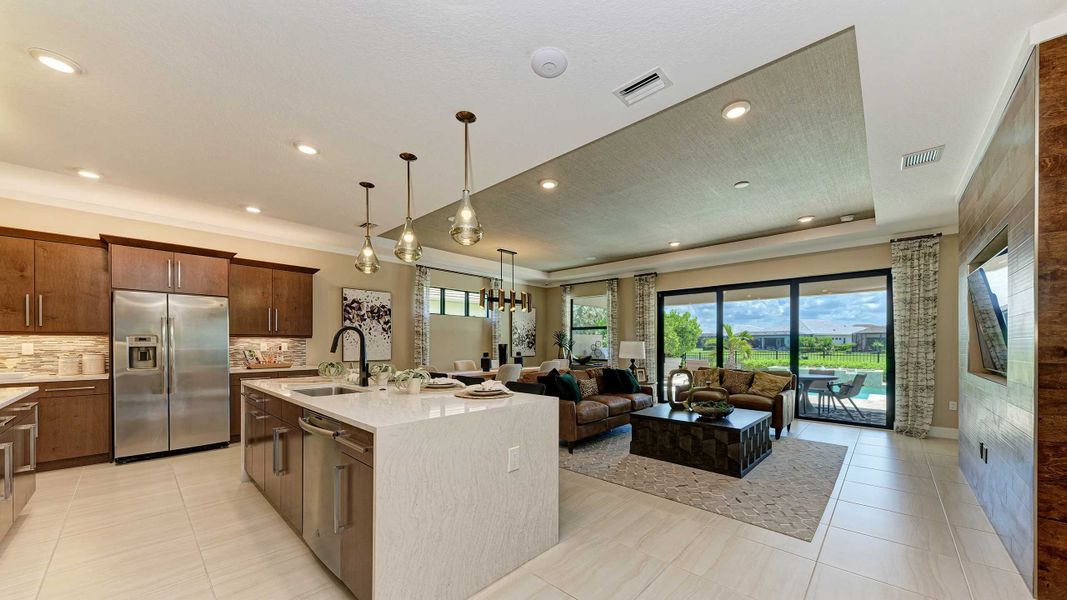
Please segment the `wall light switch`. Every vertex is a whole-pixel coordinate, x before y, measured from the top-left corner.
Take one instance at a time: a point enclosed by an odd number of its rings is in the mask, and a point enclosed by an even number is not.
[[[520,456],[520,447],[513,447],[508,449],[508,459],[507,472],[513,472],[519,468]]]
[[[31,342],[21,343],[21,354],[27,356],[34,355],[34,344]]]
[[[949,404],[949,410],[954,411],[958,410],[958,403],[955,401],[950,401]]]

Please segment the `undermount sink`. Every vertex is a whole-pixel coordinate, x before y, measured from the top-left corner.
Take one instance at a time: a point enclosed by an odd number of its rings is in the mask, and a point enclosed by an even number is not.
[[[360,393],[366,391],[360,388],[336,385],[330,385],[332,386],[296,389],[292,389],[293,392],[309,396],[318,397],[341,395],[345,394]]]

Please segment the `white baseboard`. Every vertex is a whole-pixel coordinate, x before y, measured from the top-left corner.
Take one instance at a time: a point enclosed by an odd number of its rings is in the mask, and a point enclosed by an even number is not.
[[[959,438],[959,431],[957,428],[943,427],[937,427],[933,426],[929,428],[928,436],[934,438],[957,439]]]

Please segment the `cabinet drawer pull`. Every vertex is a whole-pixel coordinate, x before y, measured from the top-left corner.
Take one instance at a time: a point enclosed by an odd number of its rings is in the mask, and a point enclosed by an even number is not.
[[[38,297],[38,327],[43,327],[43,295],[39,294]]]
[[[26,293],[25,296],[25,326],[28,328],[32,326],[31,315],[31,301],[30,294]]]
[[[171,259],[167,259],[167,273],[168,277],[167,282],[167,288],[173,288],[172,279],[172,269],[173,267]]]
[[[3,451],[4,456],[3,461],[4,470],[3,485],[3,495],[1,499],[6,501],[12,497],[13,491],[13,442],[0,444],[0,451]]]
[[[279,309],[275,307],[274,312],[274,332],[278,332],[280,327],[279,324]]]
[[[282,450],[282,436],[290,432],[289,428],[275,428],[272,430],[273,442],[272,470],[275,476],[279,476],[285,474],[284,457]]]
[[[365,454],[371,451],[373,448],[360,445],[353,442],[347,438],[338,436],[340,437],[335,437],[335,441],[345,447],[360,453]]]
[[[17,469],[17,472],[29,472],[36,471],[37,465],[37,450],[36,446],[37,430],[37,425],[35,424],[21,425],[14,427],[15,430],[24,431],[29,431],[29,439],[30,463]]]
[[[341,512],[342,507],[345,506],[344,495],[342,492],[342,474],[346,469],[348,465],[336,465],[334,472],[334,494],[333,519],[334,533],[341,533],[345,528],[347,524],[342,521]]]
[[[75,386],[71,387],[51,388],[47,388],[43,391],[49,392],[68,391],[94,390],[97,388],[94,386]]]
[[[179,259],[176,263],[176,265],[177,288],[181,290],[182,284],[181,266],[182,264]]]

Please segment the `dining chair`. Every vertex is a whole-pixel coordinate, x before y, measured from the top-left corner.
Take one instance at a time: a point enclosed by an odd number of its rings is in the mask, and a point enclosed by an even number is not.
[[[551,371],[554,369],[560,369],[560,360],[550,360],[542,362],[539,368],[539,372],[543,372],[546,373]]]
[[[522,365],[514,363],[508,363],[500,367],[495,377],[496,381],[503,383],[513,382],[518,380],[521,375]]]
[[[455,360],[454,363],[454,371],[474,371],[479,369],[475,361],[471,360]]]
[[[851,411],[845,406],[844,401],[848,401],[860,416],[862,418],[866,418],[863,412],[857,405],[854,400],[860,392],[865,382],[866,373],[857,373],[851,383],[832,383],[828,385],[828,390],[831,395],[851,417]]]
[[[828,387],[832,380],[817,380],[811,382],[805,391],[810,392],[814,391],[818,393],[817,404],[818,402],[817,411],[820,415],[824,410],[824,401],[829,405],[831,394]],[[816,369],[810,369],[809,373],[813,375],[836,375],[836,370]]]
[[[467,386],[478,385],[485,382],[486,379],[479,377],[475,377],[456,375],[452,377]]]
[[[539,383],[526,383],[514,381],[506,382],[505,385],[508,389],[515,392],[539,395],[545,395],[546,388],[545,384]]]

